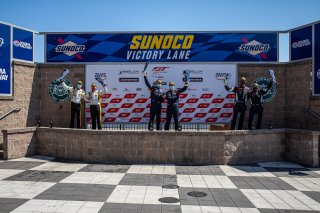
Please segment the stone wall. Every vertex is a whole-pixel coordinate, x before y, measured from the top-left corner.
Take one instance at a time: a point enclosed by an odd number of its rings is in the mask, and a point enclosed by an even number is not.
[[[11,114],[2,120],[0,120],[0,143],[2,146],[2,129],[21,128],[28,126],[35,126],[39,117],[40,106],[39,105],[39,98],[40,90],[39,73],[37,69],[35,64],[31,63],[27,63],[14,61],[12,65],[13,65],[13,97],[0,97],[0,116],[6,113],[12,109],[16,107],[21,108],[19,112]]]
[[[27,156],[31,156],[36,154],[36,139],[35,135],[36,129],[35,127],[29,127],[31,128],[18,129],[2,130],[3,136],[3,141],[4,159],[12,159],[19,158]]]
[[[67,68],[71,71],[66,78],[74,85],[80,79],[83,83],[83,88],[85,88],[85,65],[62,65],[42,64],[38,64],[38,68],[40,73],[41,88],[40,93],[40,114],[41,126],[48,126],[51,118],[55,127],[69,127],[70,117],[70,98],[64,103],[58,103],[54,102],[52,98],[50,97],[48,92],[48,88],[51,82],[56,79],[59,74],[66,68]],[[82,114],[84,120],[84,110]]]
[[[316,167],[319,166],[319,140],[320,132],[305,131],[299,130],[287,130],[286,133],[286,144],[285,159],[291,162],[293,162],[308,166]]]
[[[90,162],[123,163],[160,163],[205,164],[240,164],[283,160],[285,147],[285,130],[235,131],[197,132],[159,132],[137,131],[99,131],[57,128],[38,128],[36,133],[38,149],[38,154],[52,156],[67,159],[78,160]]]

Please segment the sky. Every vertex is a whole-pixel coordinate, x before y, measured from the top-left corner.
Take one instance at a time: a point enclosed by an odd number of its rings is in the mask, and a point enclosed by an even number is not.
[[[320,20],[320,0],[204,0],[160,0],[156,1],[150,0],[91,0],[89,1],[81,0],[0,0],[0,21],[6,22],[40,32],[75,32],[79,31],[83,32],[102,31],[235,31],[275,30],[278,31],[286,30]],[[280,61],[288,61],[288,35],[281,35],[280,40]],[[35,59],[36,62],[43,62],[44,49],[43,44],[43,36],[36,36]]]

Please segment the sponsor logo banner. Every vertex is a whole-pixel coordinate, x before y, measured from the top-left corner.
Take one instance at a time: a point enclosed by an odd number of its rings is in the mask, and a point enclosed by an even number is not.
[[[12,94],[12,82],[11,63],[11,59],[10,48],[11,44],[10,31],[10,26],[3,24],[0,23],[0,96],[11,96]]]
[[[309,26],[304,28],[293,31],[290,34],[291,38],[291,42],[290,46],[291,54],[290,56],[291,60],[297,60],[307,58],[311,58],[312,56],[312,26]]]
[[[33,61],[33,32],[28,31],[20,29],[13,27],[13,58],[23,60],[29,61]]]
[[[183,76],[184,70],[190,69],[190,79],[196,79],[201,78],[201,81],[191,81],[189,89],[180,95],[179,107],[180,117],[180,122],[201,123],[207,122],[214,123],[227,123],[231,121],[232,108],[234,101],[234,94],[226,91],[224,87],[224,82],[222,77],[228,76],[228,81],[230,85],[236,85],[236,65],[230,64],[226,65],[218,64],[162,64],[150,63],[147,69],[147,73],[148,79],[151,84],[155,83],[158,78],[158,74],[153,73],[161,73],[162,79],[167,82],[175,82],[176,88],[182,88],[184,84]],[[102,86],[97,84],[96,75],[102,76],[107,76],[108,88],[110,92],[102,96],[102,104],[103,122],[111,122],[115,123],[128,122],[148,122],[150,114],[150,93],[145,84],[142,72],[144,65],[143,63],[129,63],[127,64],[95,65],[87,65],[86,72],[86,94],[91,90],[90,85],[95,82],[99,90],[102,90]],[[163,102],[162,119],[165,122],[167,104]],[[119,79],[129,76],[127,79],[138,79],[134,81],[127,81],[119,82]],[[91,122],[89,109],[86,113],[86,121]],[[169,85],[163,85],[162,88],[165,92],[169,90]],[[86,109],[90,108],[87,104]]]
[[[252,62],[277,61],[277,49],[278,39],[276,33],[127,33],[123,34],[46,34],[46,56],[47,62],[139,62],[150,61],[153,62]],[[161,71],[156,68],[153,72]]]
[[[313,94],[316,95],[320,95],[320,24],[316,24],[315,27],[315,32],[314,37],[315,35],[314,53],[313,70]]]

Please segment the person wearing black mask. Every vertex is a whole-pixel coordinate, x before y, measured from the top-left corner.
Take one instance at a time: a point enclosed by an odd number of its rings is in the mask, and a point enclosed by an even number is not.
[[[162,103],[164,100],[164,93],[162,89],[161,90],[162,82],[159,78],[156,82],[156,84],[155,86],[151,86],[150,82],[148,80],[146,71],[143,71],[143,72],[145,83],[148,88],[150,92],[151,103],[150,112],[150,118],[148,126],[148,130],[153,131],[154,127],[154,119],[156,116],[156,128],[157,130],[161,130],[160,124],[161,122],[161,117]]]
[[[174,82],[170,82],[169,85],[169,89],[166,93],[165,97],[167,100],[167,106],[166,119],[165,130],[169,130],[172,116],[173,116],[175,125],[175,130],[177,130],[181,131],[181,127],[179,125],[179,94],[180,94],[187,90],[189,84],[190,83],[186,82],[183,88],[179,89],[175,89],[175,85]]]
[[[240,115],[240,116],[237,129],[241,130],[243,125],[243,122],[246,110],[246,103],[250,89],[246,86],[246,79],[245,77],[241,77],[240,80],[240,86],[230,87],[229,88],[227,80],[225,78],[225,89],[230,92],[234,92],[235,94],[235,102],[231,127],[232,130],[236,129],[235,128],[238,116],[239,113]]]

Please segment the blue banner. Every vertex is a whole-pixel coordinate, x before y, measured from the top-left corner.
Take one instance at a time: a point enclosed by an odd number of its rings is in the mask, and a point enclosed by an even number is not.
[[[12,94],[12,88],[11,61],[11,50],[10,52],[11,46],[11,27],[7,25],[3,24],[0,23],[0,96],[11,96]]]
[[[291,42],[290,46],[291,50],[291,60],[297,60],[301,59],[310,58],[312,57],[312,25],[307,27],[292,31],[290,35],[291,35]]]
[[[23,60],[29,61],[33,61],[33,32],[28,31],[13,27],[13,43],[12,41],[13,49],[13,58]]]
[[[146,61],[157,62],[276,62],[278,59],[278,38],[277,33],[122,33],[118,34],[46,34],[46,62],[75,62],[79,63],[84,62],[142,62]]]
[[[316,24],[315,26],[314,43],[315,41],[314,47],[313,68],[313,94],[316,95],[320,95],[320,24]]]

